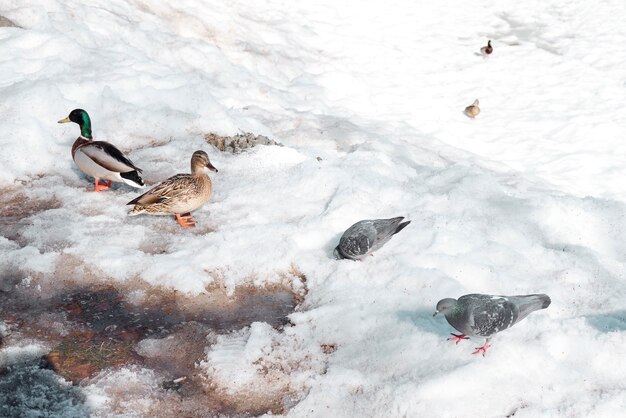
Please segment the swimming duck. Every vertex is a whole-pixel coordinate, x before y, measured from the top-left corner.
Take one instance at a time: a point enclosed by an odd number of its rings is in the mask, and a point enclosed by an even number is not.
[[[480,50],[482,56],[486,58],[487,57],[493,52],[493,47],[491,46],[491,42],[489,39],[487,46],[482,47]]]
[[[145,193],[128,203],[128,205],[136,205],[129,211],[128,216],[135,216],[143,213],[153,215],[174,215],[179,225],[185,228],[195,227],[195,222],[190,213],[203,205],[210,199],[212,192],[212,183],[205,169],[217,172],[219,171],[212,165],[206,152],[199,150],[194,152],[191,158],[191,174],[178,174],[169,178]]]
[[[477,98],[473,103],[472,105],[466,107],[464,113],[469,117],[473,119],[476,116],[480,113],[479,102]]]
[[[142,188],[145,184],[139,173],[142,171],[115,146],[105,141],[93,141],[90,118],[86,111],[81,109],[74,109],[67,117],[58,121],[58,123],[74,122],[80,126],[81,133],[72,146],[72,157],[82,172],[95,178],[95,186],[93,191],[97,192],[109,189],[113,181],[118,182],[123,182],[133,187]],[[100,179],[107,180],[100,183]]]

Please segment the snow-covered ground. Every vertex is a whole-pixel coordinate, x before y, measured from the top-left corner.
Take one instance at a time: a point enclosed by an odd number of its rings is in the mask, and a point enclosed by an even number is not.
[[[297,417],[412,416],[456,417],[619,416],[626,406],[626,168],[626,25],[626,3],[619,0],[442,2],[226,1],[63,0],[0,0],[0,13],[20,27],[0,27],[0,186],[3,203],[0,244],[0,277],[49,292],[59,288],[107,283],[128,290],[153,286],[198,296],[217,284],[231,293],[243,286],[288,286],[307,295],[283,331],[260,322],[231,333],[210,333],[197,369],[215,392],[251,403],[271,398],[285,415]],[[72,162],[70,148],[79,131],[77,125],[55,123],[75,108],[85,108],[91,116],[95,138],[117,144],[143,171],[149,185],[188,168],[192,151],[204,148],[220,172],[212,174],[214,194],[210,202],[194,214],[199,227],[189,232],[167,217],[126,217],[126,205],[138,192],[122,184],[104,193],[86,193],[93,185]],[[453,329],[440,317],[431,317],[438,300],[468,293],[515,294],[548,293],[553,304],[496,337],[485,358],[469,355],[482,340],[455,345],[445,339]],[[79,387],[93,415],[148,415],[165,396],[153,371],[134,367],[104,371]],[[343,231],[357,220],[405,216],[413,222],[376,254],[362,262],[334,261],[331,253]],[[218,152],[204,141],[208,132],[230,136],[242,131],[266,135],[285,146],[261,146],[237,155]],[[19,348],[0,348],[0,366],[17,361]],[[461,112],[478,97],[482,113],[473,121]],[[491,38],[494,54],[485,60],[477,52]],[[141,347],[158,347],[147,340]]]

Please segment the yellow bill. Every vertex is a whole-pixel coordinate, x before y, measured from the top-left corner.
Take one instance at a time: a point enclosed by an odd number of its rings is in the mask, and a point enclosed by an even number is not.
[[[70,118],[68,117],[65,118],[60,120],[59,119],[58,123],[66,123],[71,122]]]

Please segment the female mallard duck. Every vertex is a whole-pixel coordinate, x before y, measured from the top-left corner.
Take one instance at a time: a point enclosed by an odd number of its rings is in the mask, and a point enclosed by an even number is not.
[[[177,222],[184,228],[195,227],[195,222],[190,213],[203,205],[210,199],[212,192],[212,183],[204,168],[218,173],[216,168],[212,165],[206,152],[202,151],[194,151],[191,160],[191,174],[178,174],[169,178],[127,204],[136,206],[128,212],[129,217],[143,213],[153,215],[175,215]]]
[[[139,174],[142,170],[135,166],[131,160],[124,156],[122,152],[110,143],[102,141],[92,141],[91,122],[88,113],[81,109],[74,109],[67,118],[57,121],[63,123],[73,122],[79,124],[82,134],[77,138],[72,147],[72,157],[80,169],[86,174],[95,178],[95,187],[93,191],[97,192],[109,189],[113,181],[126,183],[134,187],[144,187],[144,182]],[[108,180],[100,183],[100,179]]]
[[[477,98],[473,103],[472,105],[466,107],[464,113],[469,117],[473,119],[476,116],[480,113],[479,102]]]
[[[482,47],[480,50],[481,53],[484,58],[488,57],[493,51],[493,47],[491,46],[491,42],[489,39],[487,46]]]

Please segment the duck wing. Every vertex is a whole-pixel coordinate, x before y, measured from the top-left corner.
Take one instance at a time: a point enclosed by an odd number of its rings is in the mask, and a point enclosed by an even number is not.
[[[185,196],[194,191],[196,187],[196,183],[192,175],[186,174],[178,174],[164,181],[145,193],[127,203],[127,205],[139,204],[142,205],[149,205],[163,203],[171,199],[175,200]]]
[[[135,171],[141,172],[142,170],[135,166],[133,162],[125,156],[120,150],[110,143],[103,141],[95,141],[85,144],[78,149],[99,165],[111,171],[121,173]]]

